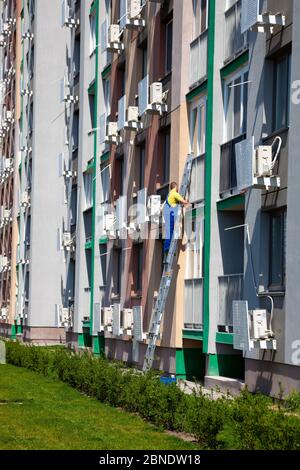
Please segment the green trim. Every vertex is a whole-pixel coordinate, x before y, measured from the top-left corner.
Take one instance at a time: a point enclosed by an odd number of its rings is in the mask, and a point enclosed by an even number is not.
[[[85,243],[85,250],[92,250],[92,240],[88,241]]]
[[[180,379],[186,380],[203,379],[205,374],[205,356],[200,348],[185,348],[183,349],[176,349],[176,377]]]
[[[101,163],[104,163],[108,161],[110,157],[110,151],[108,151],[104,153],[100,158]]]
[[[217,208],[219,211],[223,211],[227,210],[240,206],[244,206],[245,204],[245,195],[235,195],[237,196],[230,197],[228,198],[217,202]]]
[[[190,330],[183,330],[182,334],[182,338],[185,339],[200,341],[204,340],[203,339],[203,333],[202,331]]]
[[[236,71],[241,67],[245,65],[249,60],[249,52],[248,50],[244,52],[244,53],[237,57],[237,58],[221,69],[221,78],[223,79],[227,77]]]
[[[91,95],[95,95],[96,85],[96,80],[93,80],[91,84],[89,85],[88,90],[88,94]]]
[[[104,237],[102,237],[100,238],[98,243],[100,244],[98,245],[103,245],[107,244],[109,240],[108,239],[105,235]]]
[[[92,350],[93,354],[97,356],[104,357],[105,355],[105,340],[104,335],[100,335],[96,336],[93,336],[92,339]]]
[[[95,10],[98,6],[98,0],[94,0],[92,4],[91,5],[89,15],[93,15],[95,12]],[[96,20],[96,25],[97,23],[97,18]],[[96,14],[98,13],[97,11]]]
[[[208,357],[208,365],[206,375],[211,376],[218,376],[220,375],[219,368],[218,355],[216,354],[209,354]]]
[[[91,260],[91,283],[90,306],[90,334],[93,334],[92,328],[93,322],[94,303],[95,281],[95,247],[96,205],[96,186],[97,152],[97,139],[98,133],[96,130],[94,133],[94,152],[93,159],[94,163],[93,168],[93,197],[92,220],[92,237]],[[96,9],[96,49],[95,72],[95,99],[94,120],[93,127],[97,129],[98,103],[98,87],[99,79],[98,81],[99,71],[99,0],[95,0],[94,4]]]
[[[111,64],[108,64],[103,70],[101,74],[102,75],[102,79],[105,79],[110,75],[111,71]]]
[[[79,333],[78,336],[78,347],[81,348],[91,347],[92,346],[91,337],[89,333],[89,332],[84,331],[83,333]]]
[[[87,173],[93,170],[94,169],[94,165],[95,163],[93,159],[92,161],[88,163],[86,168],[83,173]]]
[[[14,340],[18,337],[16,336],[23,333],[23,325],[19,325],[15,322],[16,323],[12,324],[11,331],[11,339],[15,339]]]
[[[206,79],[205,82],[204,82],[188,93],[187,92],[186,98],[188,102],[191,102],[194,98],[203,93],[207,92],[208,87],[208,83]]]
[[[206,166],[205,177],[205,223],[204,246],[204,288],[203,292],[204,298],[204,314],[203,349],[205,353],[208,353],[210,317],[209,304],[210,288],[210,246],[211,242],[210,238],[211,234],[211,212],[212,198],[211,194],[212,176],[213,141],[213,114],[214,92],[214,60],[215,38],[215,15],[216,9],[215,0],[211,0],[209,3],[209,17],[208,40],[208,85],[207,108],[206,139],[206,155],[205,162]]]
[[[233,334],[231,333],[221,332],[217,332],[216,335],[216,341],[217,343],[233,345]]]

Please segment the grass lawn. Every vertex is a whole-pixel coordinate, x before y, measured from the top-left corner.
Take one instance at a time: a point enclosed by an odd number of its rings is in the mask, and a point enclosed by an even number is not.
[[[0,449],[13,450],[17,449],[50,450],[58,449],[118,450],[188,450],[197,449],[196,445],[159,431],[139,418],[101,403],[95,399],[84,396],[64,383],[53,379],[47,378],[27,370],[9,365],[0,365]]]

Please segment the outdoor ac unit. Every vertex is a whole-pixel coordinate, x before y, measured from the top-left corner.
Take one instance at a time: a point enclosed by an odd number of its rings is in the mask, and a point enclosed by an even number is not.
[[[8,308],[6,307],[2,307],[1,310],[1,317],[3,320],[7,319],[8,313]]]
[[[255,176],[272,176],[272,147],[270,146],[259,146],[256,150],[256,167]]]
[[[113,233],[115,230],[115,218],[114,214],[105,214],[104,219],[104,231],[109,233]]]
[[[124,330],[131,330],[133,325],[133,310],[128,308],[124,308],[123,311],[123,317],[122,326]]]
[[[245,352],[248,352],[254,349],[263,349],[276,350],[276,341],[272,332],[268,329],[267,312],[266,310],[257,309],[253,310],[248,310],[248,301],[233,301],[232,307],[233,317],[234,347],[234,349],[241,350]]]
[[[1,255],[0,256],[0,271],[2,271],[6,268],[8,267],[8,260],[7,256]]]
[[[63,233],[63,236],[62,241],[63,247],[67,248],[71,246],[72,244],[72,237],[71,233],[66,231],[66,232]]]
[[[30,201],[28,192],[23,192],[21,197],[21,201],[20,205],[23,207],[27,207],[29,205]]]
[[[103,316],[102,321],[103,319],[102,324],[106,327],[111,327],[112,325],[113,320],[112,317],[112,308],[110,307],[103,307],[102,310],[102,314]]]
[[[138,120],[138,107],[129,106],[127,112],[127,120],[130,122],[137,122]]]
[[[12,167],[13,163],[13,159],[9,158],[5,158],[4,163],[5,161],[4,165],[6,170],[10,169]]]
[[[111,24],[108,30],[108,42],[111,43],[116,43],[120,42],[120,26],[117,24]]]
[[[128,0],[128,15],[129,19],[132,19],[136,17],[140,14],[141,10],[141,0]]]
[[[159,217],[161,213],[161,196],[159,195],[152,195],[148,197],[148,213],[150,218],[155,217]]]
[[[150,85],[150,104],[162,104],[163,90],[162,83],[158,82],[155,82]]]
[[[107,136],[110,137],[117,137],[118,135],[118,126],[117,122],[109,122],[107,125]]]

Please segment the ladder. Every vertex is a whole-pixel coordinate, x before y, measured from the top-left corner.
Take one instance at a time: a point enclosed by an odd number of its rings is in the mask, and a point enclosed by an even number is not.
[[[174,225],[174,229],[169,251],[165,262],[160,284],[158,295],[152,314],[149,332],[148,335],[149,340],[143,366],[143,372],[147,372],[152,368],[156,346],[159,336],[160,327],[162,320],[168,296],[173,275],[173,265],[178,243],[181,227],[181,212],[179,209]],[[192,153],[187,156],[187,158],[180,188],[180,194],[185,197],[190,182],[193,158],[193,154]]]

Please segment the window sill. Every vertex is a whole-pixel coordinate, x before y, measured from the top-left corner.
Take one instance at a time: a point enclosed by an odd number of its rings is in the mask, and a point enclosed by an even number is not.
[[[190,42],[190,46],[193,46],[195,44],[204,37],[208,34],[208,27],[204,30],[196,37]]]

